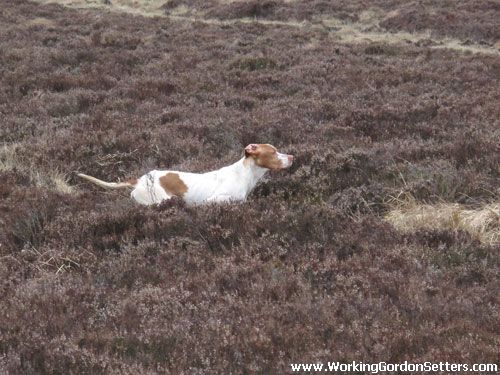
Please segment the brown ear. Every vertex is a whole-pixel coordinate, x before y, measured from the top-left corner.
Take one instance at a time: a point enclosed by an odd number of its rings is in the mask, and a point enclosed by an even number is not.
[[[247,157],[251,155],[256,155],[257,153],[258,145],[256,144],[249,144],[249,145],[245,147],[245,156]]]

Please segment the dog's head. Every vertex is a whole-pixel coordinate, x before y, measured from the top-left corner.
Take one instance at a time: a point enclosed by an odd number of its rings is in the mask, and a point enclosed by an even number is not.
[[[293,162],[293,155],[290,155],[279,153],[275,147],[269,144],[249,144],[245,149],[245,158],[251,158],[255,163],[257,165],[263,168],[274,170],[282,169],[287,168],[291,166]]]

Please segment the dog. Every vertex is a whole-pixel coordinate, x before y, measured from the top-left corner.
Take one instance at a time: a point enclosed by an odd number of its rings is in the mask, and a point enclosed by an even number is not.
[[[205,204],[213,202],[217,203],[237,201],[245,201],[248,196],[261,178],[270,170],[278,170],[290,167],[293,162],[293,155],[279,153],[275,147],[269,144],[251,144],[244,148],[244,157],[232,164],[223,168],[205,173],[194,173],[164,170],[154,170],[137,179],[133,179],[123,182],[106,182],[84,174],[78,174],[78,176],[104,188],[113,189],[132,188],[131,197],[141,204],[146,205],[158,204],[175,196],[181,198],[189,205]]]

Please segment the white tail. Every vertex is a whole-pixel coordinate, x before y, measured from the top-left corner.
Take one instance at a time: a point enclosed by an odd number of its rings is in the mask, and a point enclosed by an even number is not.
[[[78,176],[104,188],[111,189],[117,189],[133,187],[136,185],[137,181],[135,180],[128,181],[115,183],[116,182],[106,182],[91,176],[79,173]]]

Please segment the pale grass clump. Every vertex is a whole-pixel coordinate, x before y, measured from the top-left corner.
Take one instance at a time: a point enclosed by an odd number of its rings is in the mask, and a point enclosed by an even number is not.
[[[404,232],[413,232],[419,229],[458,230],[464,230],[483,243],[493,245],[500,243],[500,203],[490,203],[476,209],[467,209],[460,204],[448,203],[443,203],[432,205],[419,203],[415,199],[409,199],[403,200],[396,200],[397,203],[384,218],[398,229]]]
[[[40,17],[38,17],[27,21],[26,24],[28,26],[38,26],[53,27],[56,25],[54,21],[46,18]]]
[[[16,144],[8,144],[10,145],[5,145],[0,147],[0,172],[8,171],[14,169],[16,166],[16,158],[15,154],[16,148]]]
[[[21,173],[28,175],[31,182],[34,186],[41,188],[45,188],[65,194],[72,194],[76,192],[75,188],[68,184],[66,177],[64,174],[56,170],[45,172],[41,172],[34,166],[19,155],[17,151],[19,144],[15,143],[0,146],[0,172],[5,172],[13,170],[17,170]]]
[[[55,191],[65,194],[71,194],[75,193],[75,188],[67,183],[65,175],[58,171],[52,171],[46,174],[35,171],[30,171],[30,179],[35,186],[42,188],[48,188]]]
[[[84,9],[92,8],[105,9],[113,11],[133,14],[148,17],[162,16],[163,14],[161,6],[166,3],[166,0],[111,0],[113,1],[93,0],[36,0],[42,4],[57,3],[69,7]]]

